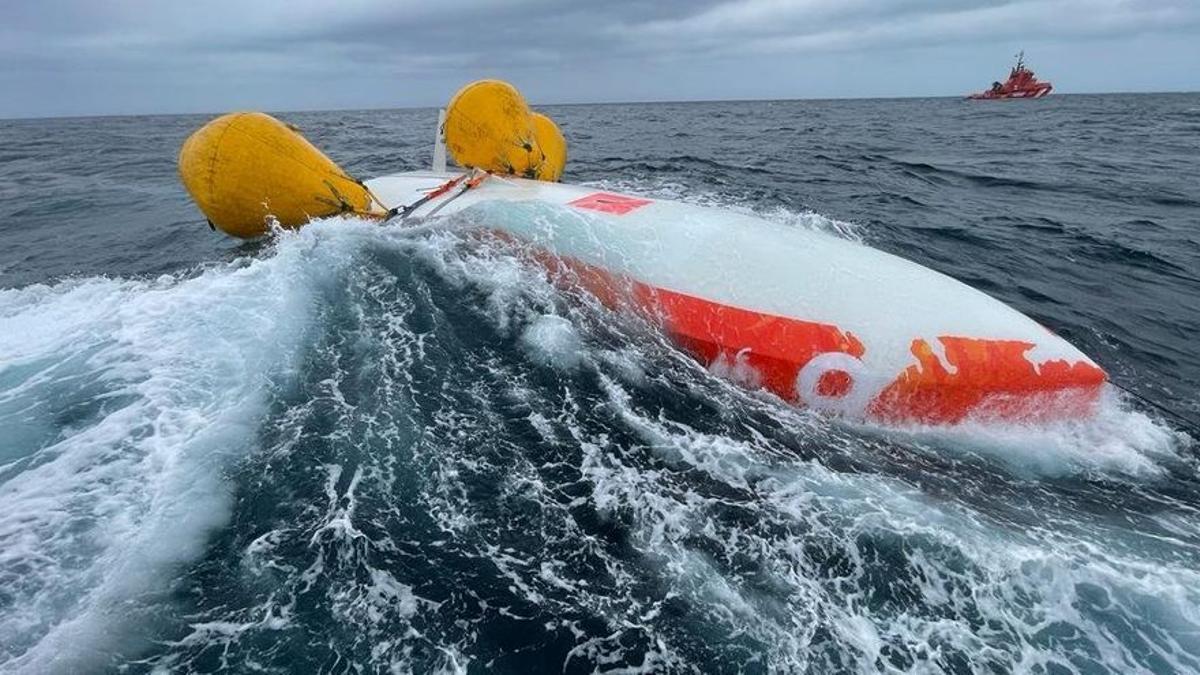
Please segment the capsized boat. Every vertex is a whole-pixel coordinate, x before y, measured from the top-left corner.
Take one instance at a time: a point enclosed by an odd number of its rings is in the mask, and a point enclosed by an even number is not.
[[[977,100],[1000,99],[1039,98],[1046,97],[1053,89],[1051,82],[1039,81],[1033,72],[1023,64],[1023,51],[1017,55],[1017,63],[1011,70],[1007,80],[1003,83],[997,81],[987,90],[968,95],[968,99]]]
[[[610,304],[632,305],[658,320],[677,343],[705,363],[752,373],[752,382],[794,403],[845,416],[888,423],[944,424],[968,419],[1041,420],[1087,416],[1105,380],[1105,373],[1086,355],[1038,323],[985,294],[947,276],[891,254],[818,231],[784,225],[730,211],[577,186],[514,178],[489,177],[470,190],[448,190],[411,213],[415,218],[436,211],[436,218],[460,213],[457,220],[520,243],[558,276],[583,285]],[[367,188],[386,204],[405,204],[463,177],[452,173],[409,172],[366,180]]]
[[[552,120],[532,112],[511,84],[485,79],[462,88],[439,121],[432,171],[394,174],[362,182],[348,174],[290,127],[262,113],[232,113],[209,122],[186,141],[178,159],[183,182],[213,227],[238,237],[262,236],[272,226],[301,227],[311,218],[342,214],[377,220],[398,228],[417,219],[431,225],[446,221],[497,238],[545,269],[558,281],[584,287],[610,306],[635,310],[658,322],[676,343],[712,369],[797,404],[844,416],[886,423],[946,424],[972,419],[1034,421],[1081,418],[1091,413],[1106,380],[1105,372],[1074,346],[1016,310],[952,278],[912,262],[842,238],[726,210],[558,183],[566,160],[566,141]],[[461,166],[475,167],[459,172],[445,170],[447,149]]]

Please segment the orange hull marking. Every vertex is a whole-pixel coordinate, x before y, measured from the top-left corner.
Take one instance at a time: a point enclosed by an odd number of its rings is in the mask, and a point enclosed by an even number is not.
[[[833,325],[805,321],[743,309],[676,292],[644,286],[638,289],[639,304],[660,314],[666,328],[676,341],[707,363],[726,358],[731,364],[740,360],[757,372],[764,387],[788,401],[798,400],[795,383],[799,370],[816,355],[829,352],[841,352],[860,358],[866,352],[863,344],[853,335]],[[849,389],[848,383],[832,382],[827,386],[844,391]]]
[[[566,204],[576,208],[589,209],[620,216],[652,203],[652,200],[610,193],[598,192],[584,196]]]
[[[837,398],[843,397],[851,391],[853,384],[853,380],[848,372],[837,370],[833,370],[823,373],[819,378],[816,389],[817,393],[822,397]]]
[[[1107,376],[1100,368],[1083,362],[1050,361],[1036,366],[1025,357],[1035,344],[1014,340],[996,340],[943,336],[939,338],[954,373],[949,371],[924,339],[913,339],[910,350],[917,359],[867,405],[866,416],[883,422],[957,423],[972,413],[998,419],[1040,421],[1079,417],[1090,414]],[[837,351],[861,359],[866,350],[858,337],[833,325],[801,320],[744,309],[653,286],[544,249],[523,247],[524,253],[544,268],[557,283],[584,289],[610,308],[643,311],[659,321],[677,344],[707,365],[720,360],[747,365],[758,374],[762,386],[791,403],[801,402],[795,386],[799,372],[814,356]],[[818,395],[837,398],[846,395],[854,383],[850,374],[834,369],[822,374],[817,384]],[[516,241],[509,234],[493,232],[498,239]]]
[[[913,340],[911,350],[918,363],[908,367],[878,395],[869,408],[870,416],[881,420],[938,423],[957,423],[974,411],[990,417],[1013,419],[1057,419],[1084,415],[1091,410],[1107,376],[1101,369],[1085,362],[1049,361],[1037,367],[1024,356],[1036,345],[1017,340],[992,340],[942,336],[940,340],[947,360],[956,372],[948,370],[923,338]]]
[[[630,307],[650,315],[662,325],[675,342],[703,363],[711,364],[722,358],[732,364],[740,361],[754,370],[761,379],[761,385],[782,398],[795,403],[798,399],[795,383],[799,370],[815,355],[838,351],[861,359],[866,349],[856,336],[833,325],[805,321],[743,309],[678,292],[659,288],[609,272],[601,268],[537,248],[526,252],[560,283],[582,287],[610,308]],[[850,388],[849,374],[838,377],[835,371],[830,380],[822,382],[822,393],[845,394]]]

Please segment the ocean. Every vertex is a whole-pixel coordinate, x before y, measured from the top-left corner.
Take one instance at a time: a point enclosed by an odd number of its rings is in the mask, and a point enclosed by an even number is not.
[[[211,231],[180,185],[174,164],[181,141],[211,115],[0,120],[0,672],[935,673],[1183,673],[1200,671],[1200,487],[1195,430],[1114,388],[1093,420],[1039,426],[966,424],[948,428],[887,428],[831,419],[730,384],[680,352],[654,327],[561,292],[511,250],[473,245],[452,231],[405,232],[334,217],[267,241],[244,243]],[[733,102],[548,106],[571,144],[565,182],[738,210],[866,243],[953,276],[1006,302],[1077,344],[1128,390],[1196,420],[1200,407],[1200,95],[1053,96],[1042,101],[970,102],[954,99]],[[428,167],[436,110],[278,113],[358,178]]]

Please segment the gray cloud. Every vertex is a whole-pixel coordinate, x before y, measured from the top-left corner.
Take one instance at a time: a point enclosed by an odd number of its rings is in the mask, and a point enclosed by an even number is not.
[[[0,115],[213,111],[240,107],[294,109],[436,105],[467,80],[488,76],[510,78],[538,102],[715,98],[958,94],[981,86],[1002,74],[1013,51],[1025,47],[1038,67],[1064,91],[1197,89],[1200,53],[1200,3],[1192,0],[745,0],[740,2],[615,0],[605,4],[543,0],[462,0],[456,2],[221,0],[185,4],[140,0],[112,4],[83,0],[44,0],[0,8],[0,84],[8,94],[0,100]]]

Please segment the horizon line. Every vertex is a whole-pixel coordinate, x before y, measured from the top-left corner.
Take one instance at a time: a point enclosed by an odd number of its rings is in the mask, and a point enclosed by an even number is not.
[[[605,105],[658,105],[681,104],[722,103],[816,102],[841,101],[890,101],[936,99],[967,99],[967,94],[959,95],[895,96],[870,96],[771,98],[736,98],[604,101],[539,103],[539,107],[597,106]],[[226,114],[214,111],[192,111],[188,112],[146,112],[79,114],[56,114],[16,117],[0,116],[0,121],[68,120],[73,119],[95,119],[129,117],[178,117]],[[263,110],[279,114],[337,112],[360,112],[440,109],[444,105],[413,105],[378,107],[324,108],[300,108],[284,110]],[[1073,92],[1052,94],[1055,97],[1090,96],[1175,95],[1200,94],[1200,90],[1164,90],[1158,91]]]

